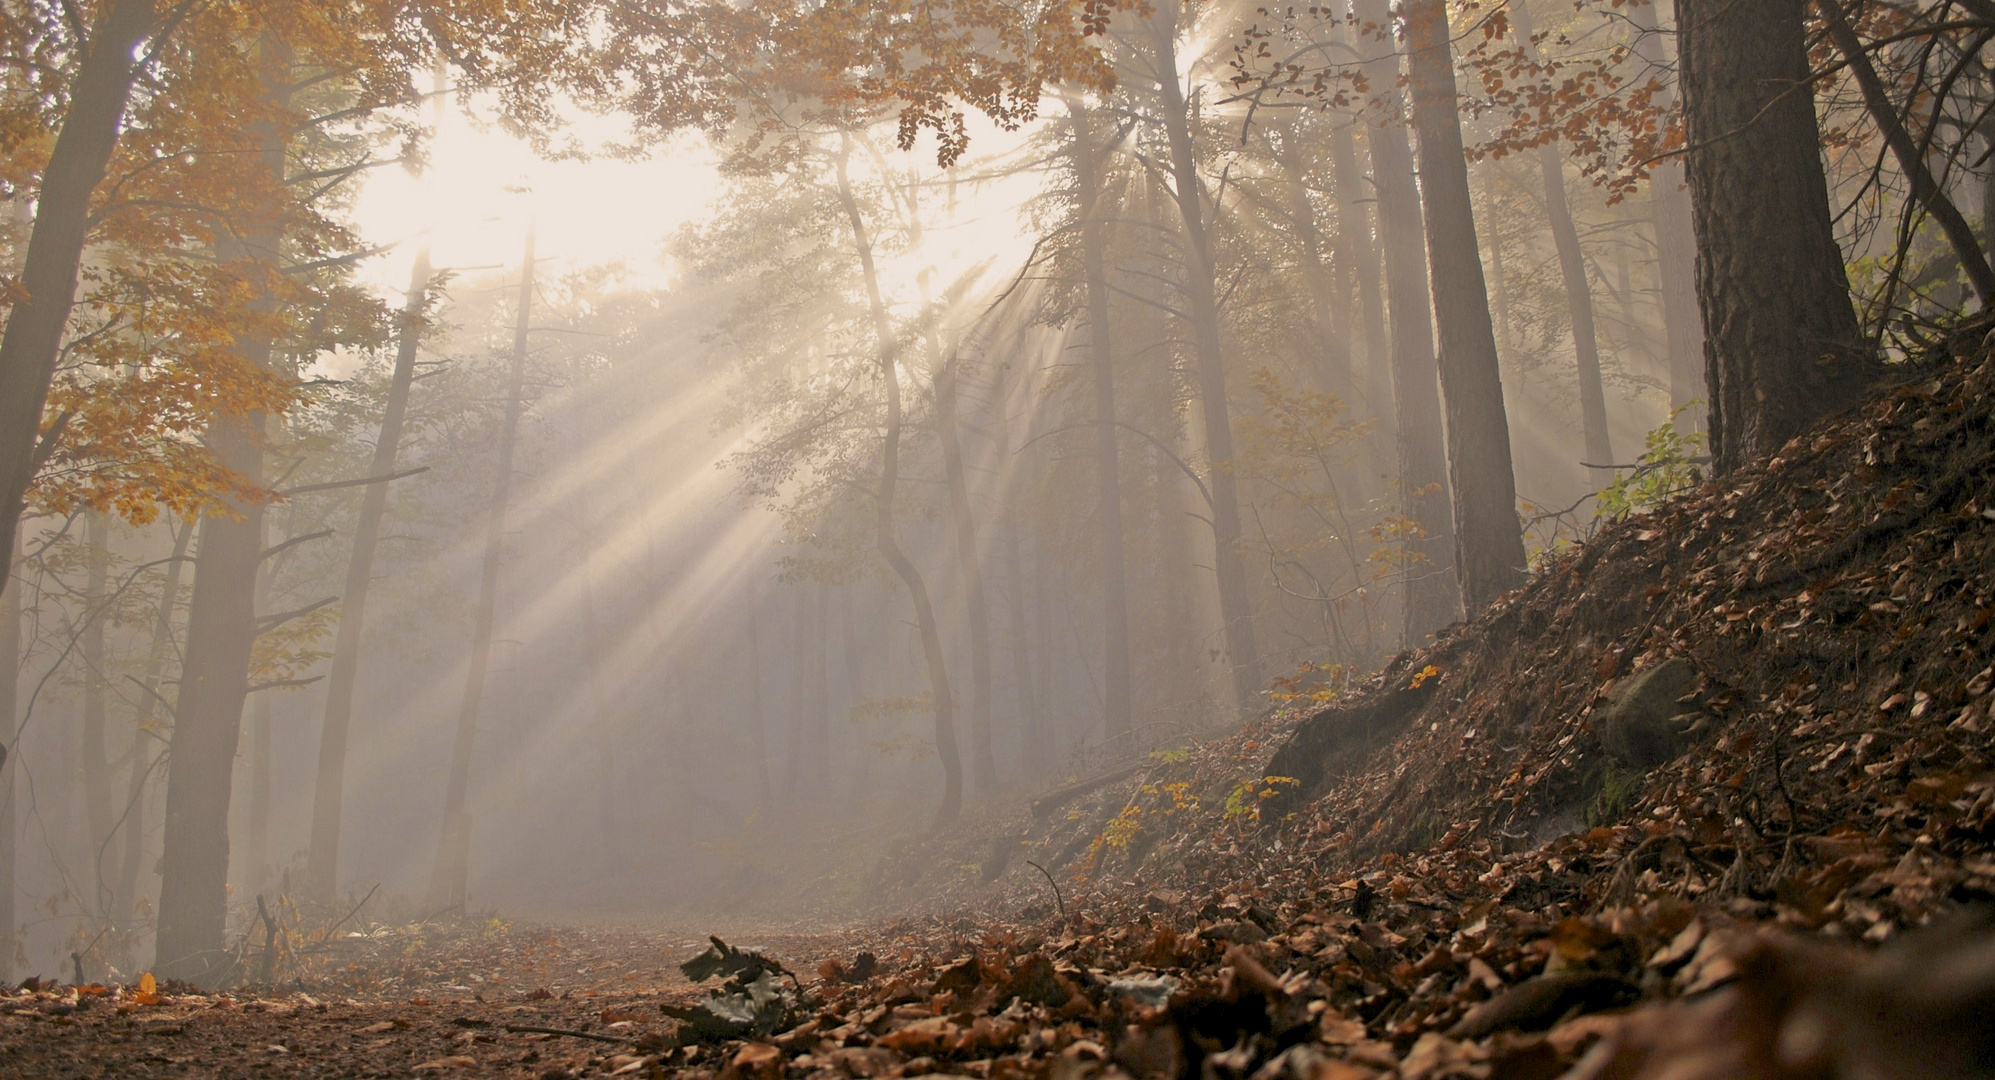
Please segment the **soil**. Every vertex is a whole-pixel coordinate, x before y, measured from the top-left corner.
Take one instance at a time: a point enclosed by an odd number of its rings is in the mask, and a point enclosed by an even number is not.
[[[29,987],[0,1002],[0,1067],[13,1075],[679,1075],[719,1080],[969,1076],[982,1080],[1710,1077],[1995,1076],[1995,941],[1983,905],[1995,899],[1995,718],[1995,362],[1966,336],[1954,351],[1757,464],[1551,555],[1524,587],[1352,687],[1316,674],[1287,685],[1279,708],[1222,738],[1159,753],[901,845],[875,868],[873,902],[902,918],[755,941],[783,971],[754,963],[725,986],[672,971],[705,945],[695,934],[590,933],[488,924],[370,930],[345,966],[320,964],[311,982],[207,997],[180,989]],[[692,1022],[703,1000],[738,1020]]]

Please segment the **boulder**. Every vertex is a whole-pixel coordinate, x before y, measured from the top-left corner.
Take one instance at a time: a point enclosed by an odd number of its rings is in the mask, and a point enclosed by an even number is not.
[[[1701,729],[1705,717],[1695,705],[1682,702],[1697,689],[1698,671],[1689,661],[1671,657],[1614,686],[1605,705],[1595,712],[1595,724],[1607,752],[1620,764],[1645,772],[1678,756]]]

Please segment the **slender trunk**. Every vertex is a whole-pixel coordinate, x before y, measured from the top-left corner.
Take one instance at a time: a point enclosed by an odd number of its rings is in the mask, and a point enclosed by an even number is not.
[[[109,758],[106,752],[106,701],[107,697],[105,631],[108,619],[106,587],[109,567],[108,518],[103,511],[91,510],[85,514],[86,586],[84,609],[85,622],[80,648],[83,669],[82,752],[81,756],[91,867],[89,877],[94,889],[92,897],[99,911],[109,918],[111,901],[110,883],[106,879],[103,857],[109,843],[113,817]]]
[[[1058,677],[1054,663],[1054,626],[1048,592],[1050,564],[1046,529],[1041,527],[1034,530],[1031,575],[1033,594],[1033,623],[1036,629],[1033,639],[1036,650],[1034,669],[1037,679],[1036,688],[1040,714],[1036,728],[1041,738],[1043,759],[1049,768],[1059,767],[1065,734],[1062,729],[1060,711],[1056,708]]]
[[[518,428],[522,412],[528,338],[535,277],[534,232],[531,224],[525,242],[519,300],[508,378],[507,405],[502,428],[492,501],[487,515],[484,551],[466,683],[457,723],[444,804],[442,828],[430,890],[430,906],[461,909],[466,900],[471,823],[467,811],[469,774],[489,663]]]
[[[273,756],[271,743],[272,708],[271,692],[265,691],[252,696],[248,704],[251,778],[246,843],[247,864],[243,879],[250,894],[261,893],[270,880],[269,818],[271,805]]]
[[[355,526],[330,671],[317,765],[306,879],[306,897],[315,903],[330,903],[337,895],[339,850],[343,815],[344,776],[367,601],[381,525],[386,513],[388,481],[382,480],[367,485]],[[374,454],[369,466],[368,477],[387,477],[395,470],[422,331],[422,320],[430,274],[428,249],[418,252],[398,335],[397,352]]]
[[[95,27],[71,88],[69,104],[43,173],[34,219],[4,333],[0,333],[0,560],[0,573],[10,569],[25,492],[39,466],[41,421],[74,297],[90,220],[90,200],[106,173],[137,72],[135,53],[140,43],[155,32],[155,0],[113,0]]]
[[[1698,251],[1698,289],[1705,333],[1713,468],[1723,474],[1758,456],[1770,454],[1818,420],[1858,401],[1878,367],[1857,326],[1840,248],[1835,240],[1812,95],[1804,29],[1805,0],[1678,0],[1677,16],[1689,183]]]
[[[1427,237],[1456,525],[1456,568],[1466,610],[1471,616],[1504,592],[1522,582],[1526,565],[1499,365],[1482,268],[1460,126],[1445,0],[1407,0],[1404,6],[1411,91]]]
[[[605,645],[600,627],[595,578],[588,557],[584,556],[580,571],[583,586],[580,641],[582,654],[576,666],[586,680],[587,726],[596,750],[597,831],[601,864],[606,871],[616,868],[619,850],[616,810],[618,787],[616,749],[609,695],[602,670]],[[590,522],[585,491],[577,491],[576,520],[586,526]]]
[[[755,761],[756,802],[755,821],[757,826],[766,828],[771,801],[771,787],[768,756],[769,752],[762,697],[763,666],[760,645],[760,596],[754,594],[749,605],[747,656],[749,665],[748,681],[750,733]]]
[[[1461,615],[1461,602],[1455,567],[1456,525],[1448,484],[1447,458],[1436,366],[1426,250],[1426,229],[1408,133],[1397,114],[1404,106],[1393,89],[1400,83],[1400,61],[1390,39],[1391,18],[1384,0],[1353,0],[1353,11],[1359,22],[1379,29],[1366,47],[1365,76],[1386,95],[1392,115],[1369,133],[1390,319],[1391,363],[1398,443],[1401,514],[1411,526],[1403,541],[1406,580],[1402,645],[1412,648]]]
[[[165,814],[155,972],[197,983],[210,983],[227,973],[224,933],[228,901],[229,806],[252,648],[257,635],[255,599],[262,557],[263,505],[255,501],[237,501],[203,518],[180,689],[176,701]],[[287,108],[291,58],[283,43],[268,34],[258,43],[260,74],[272,118],[254,121],[259,152],[254,162],[266,191],[283,191],[286,143],[276,118]],[[211,428],[209,443],[218,458],[235,472],[260,484],[264,474],[264,415],[220,418]],[[245,239],[216,243],[221,265],[247,265],[253,282],[281,265],[279,221],[235,222]],[[240,346],[248,360],[267,369],[273,357],[271,340],[257,337]],[[265,292],[249,302],[252,312],[275,312],[278,301]]]
[[[1188,107],[1176,62],[1176,19],[1161,14],[1150,21],[1153,55],[1160,92],[1160,117],[1169,146],[1173,193],[1183,224],[1186,305],[1194,343],[1195,375],[1206,439],[1215,549],[1215,564],[1224,634],[1237,706],[1244,712],[1253,711],[1260,694],[1259,661],[1247,574],[1241,550],[1242,535],[1222,345],[1215,266]]]
[[[180,523],[164,579],[134,717],[131,771],[127,777],[123,841],[113,907],[114,920],[137,915],[138,883],[145,843],[147,790],[155,760],[154,743],[161,739],[157,697],[167,662],[173,652],[173,613],[178,603],[188,547],[196,529],[192,522]]]
[[[1388,471],[1384,448],[1397,444],[1397,426],[1390,403],[1392,399],[1391,351],[1387,335],[1379,248],[1375,244],[1363,191],[1366,185],[1358,162],[1351,118],[1338,114],[1330,137],[1333,175],[1339,200],[1338,247],[1348,254],[1358,293],[1359,314],[1365,341],[1365,376],[1360,385],[1368,414],[1375,416],[1382,429],[1371,441],[1374,472],[1382,475]]]
[[[811,666],[808,660],[813,635],[809,623],[810,598],[800,583],[791,590],[794,603],[791,622],[792,636],[787,658],[790,680],[786,730],[788,738],[784,739],[785,761],[781,806],[785,815],[793,815],[797,804],[807,750],[805,746],[805,717],[810,707],[809,670]]]
[[[1613,463],[1601,371],[1594,307],[1584,258],[1567,195],[1559,144],[1552,140],[1537,148],[1546,206],[1563,281],[1576,356],[1577,379],[1586,463],[1603,467]],[[1517,0],[1508,5],[1515,37],[1527,63],[1537,64],[1538,56],[1528,2]],[[1612,469],[1593,469],[1594,480],[1603,486],[1613,480]]]
[[[1023,745],[1021,759],[1035,776],[1044,769],[1046,753],[1029,646],[1029,633],[1026,620],[1020,537],[1021,526],[1016,471],[1011,444],[1010,390],[1001,374],[994,392],[996,413],[994,424],[997,435],[996,453],[1002,472],[1002,552],[1005,565],[1005,597],[1009,649],[1018,715],[1018,730]]]
[[[1686,433],[1705,430],[1708,396],[1704,378],[1704,339],[1696,288],[1696,245],[1682,155],[1672,155],[1655,164],[1650,180],[1662,312],[1668,360],[1672,410],[1678,413],[1678,424]],[[1627,4],[1628,17],[1635,31],[1634,54],[1650,71],[1661,73],[1668,68],[1656,4],[1652,1]],[[1679,78],[1658,74],[1654,106],[1666,117],[1675,109]]]
[[[1343,242],[1347,232],[1341,230],[1336,241],[1327,244],[1319,224],[1307,182],[1307,169],[1295,144],[1297,137],[1294,127],[1285,132],[1284,144],[1274,157],[1281,171],[1287,213],[1301,245],[1300,271],[1310,297],[1315,334],[1314,348],[1319,351],[1324,368],[1320,376],[1323,387],[1346,398],[1355,397],[1349,335],[1346,328],[1345,297],[1331,271],[1341,274],[1349,269],[1350,254]],[[1327,248],[1335,247],[1334,257]]]
[[[961,812],[963,780],[962,769],[953,720],[954,704],[940,632],[924,579],[899,546],[896,533],[895,512],[903,421],[896,341],[880,289],[870,238],[847,172],[851,141],[846,136],[837,159],[838,196],[847,215],[866,287],[879,353],[879,363],[886,407],[880,484],[876,514],[876,543],[880,554],[910,593],[926,663],[933,703],[935,743],[944,776],[944,795],[934,823],[939,828],[953,822]]]
[[[1863,95],[1869,113],[1909,181],[1912,195],[1936,220],[1952,246],[1964,272],[1984,308],[1995,298],[1995,271],[1990,266],[1969,223],[1932,174],[1900,115],[1861,41],[1843,13],[1839,0],[1817,0],[1816,4],[1837,50],[1847,63]]]
[[[977,531],[969,494],[958,425],[958,359],[952,354],[935,373],[933,384],[937,413],[936,426],[941,444],[948,500],[965,594],[971,652],[972,694],[970,722],[971,778],[980,793],[987,797],[994,793],[997,781],[992,739],[992,682],[989,608]]]
[[[1096,143],[1092,113],[1077,95],[1066,99],[1073,129],[1072,151],[1080,205],[1080,238],[1087,295],[1090,376],[1092,384],[1097,506],[1096,513],[1098,556],[1100,561],[1103,638],[1103,737],[1106,742],[1126,736],[1132,729],[1131,680],[1126,557],[1118,444],[1110,290],[1107,268],[1105,166],[1106,148]]]
[[[15,778],[18,774],[18,687],[21,653],[21,588],[11,575],[11,570],[0,577],[0,986],[11,982],[13,960],[17,949],[15,912],[17,837]],[[10,541],[18,552],[18,535]]]

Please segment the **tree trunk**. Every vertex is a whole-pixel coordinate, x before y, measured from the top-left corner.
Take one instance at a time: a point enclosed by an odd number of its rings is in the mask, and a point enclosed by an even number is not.
[[[535,230],[529,225],[522,262],[522,277],[508,380],[507,397],[491,506],[488,512],[479,590],[472,631],[472,646],[448,775],[442,828],[429,895],[430,906],[461,909],[466,900],[471,822],[467,812],[469,773],[489,663],[518,428],[523,407],[524,384],[535,275]]]
[[[1456,521],[1456,569],[1466,610],[1472,616],[1499,595],[1522,582],[1526,566],[1499,365],[1482,268],[1460,125],[1445,0],[1407,0],[1404,7],[1414,123],[1419,136],[1419,162],[1446,421],[1449,469]]]
[[[255,599],[263,552],[263,505],[233,500],[231,506],[203,518],[182,672],[170,745],[155,972],[197,983],[212,983],[226,972],[224,932],[227,909],[230,799],[252,648],[257,635]],[[259,484],[264,477],[264,415],[220,418],[211,428],[209,445],[227,467]],[[244,240],[217,241],[217,254],[222,264],[248,263],[257,279],[281,266],[279,222],[236,221]],[[258,44],[260,75],[274,118],[287,104],[291,57],[282,42],[266,34]],[[285,178],[285,139],[273,119],[255,121],[259,152],[253,163],[267,191],[281,191]],[[260,337],[240,345],[249,361],[267,369],[272,359],[272,341]],[[274,312],[278,301],[264,292],[248,302],[252,311]]]
[[[1614,471],[1604,467],[1614,463],[1607,418],[1593,303],[1585,262],[1566,191],[1559,145],[1555,139],[1537,148],[1547,210],[1563,280],[1575,350],[1585,463],[1601,467],[1592,471],[1594,481],[1602,487],[1613,481]],[[1508,5],[1515,37],[1527,63],[1537,64],[1538,55],[1527,1],[1519,0]]]
[[[1946,235],[1980,303],[1985,308],[1995,296],[1995,276],[1969,223],[1933,176],[1859,38],[1843,14],[1839,0],[1818,0],[1817,5],[1832,39],[1859,85],[1868,111],[1909,182],[1913,198],[1931,214]]]
[[[1089,369],[1092,384],[1097,505],[1096,520],[1102,591],[1103,659],[1103,740],[1107,742],[1126,737],[1132,728],[1130,635],[1127,594],[1127,561],[1120,479],[1110,288],[1107,266],[1105,159],[1109,149],[1096,143],[1092,112],[1078,96],[1069,96],[1066,102],[1073,128],[1072,150],[1080,214],[1080,238],[1088,315]]]
[[[306,879],[306,898],[321,905],[332,902],[337,894],[339,849],[343,815],[344,775],[368,594],[388,492],[387,480],[367,485],[356,522],[330,669],[317,763]],[[428,250],[417,253],[398,336],[396,357],[377,441],[367,477],[386,477],[394,473],[420,342],[430,271]]]
[[[1351,126],[1356,119],[1335,113],[1331,142],[1332,170],[1339,200],[1338,247],[1349,255],[1358,293],[1359,317],[1365,334],[1365,378],[1358,383],[1368,413],[1376,417],[1382,429],[1371,443],[1379,448],[1397,444],[1398,428],[1391,404],[1392,392],[1391,350],[1387,335],[1380,256],[1367,215],[1366,183],[1359,167]],[[1386,471],[1382,448],[1374,453],[1374,471],[1384,475]]]
[[[80,648],[83,669],[82,750],[81,758],[91,864],[88,880],[93,884],[91,898],[100,913],[110,917],[111,891],[105,873],[104,856],[109,845],[113,816],[109,759],[106,752],[106,678],[105,627],[109,617],[106,590],[109,562],[107,514],[91,509],[85,513],[86,583],[83,630]]]
[[[145,844],[147,789],[155,763],[154,743],[159,740],[158,696],[166,663],[174,648],[172,616],[179,598],[188,547],[196,529],[192,522],[180,523],[164,579],[134,717],[131,773],[127,777],[125,812],[119,874],[114,894],[113,918],[137,916],[138,883]]]
[[[880,554],[910,593],[926,663],[932,697],[936,748],[944,776],[944,795],[934,823],[939,828],[953,822],[961,813],[963,780],[961,762],[953,721],[953,699],[940,632],[924,579],[899,546],[896,533],[895,512],[903,421],[896,342],[880,288],[868,231],[848,176],[850,141],[846,136],[837,160],[838,196],[847,215],[866,288],[879,351],[879,363],[886,407],[880,484],[876,512],[876,543]]]
[[[747,656],[750,670],[748,676],[750,733],[755,760],[756,798],[756,826],[768,829],[767,816],[772,805],[769,766],[769,751],[762,696],[762,656],[760,646],[760,595],[752,593],[749,609]]]
[[[13,960],[17,949],[15,912],[17,837],[15,778],[20,772],[18,761],[18,688],[21,654],[21,587],[11,574],[12,559],[9,572],[0,578],[0,984],[11,983]],[[19,537],[9,540],[18,552]]]
[[[937,413],[936,426],[942,449],[948,502],[965,594],[971,653],[972,691],[970,723],[971,778],[980,793],[987,797],[995,792],[997,781],[992,741],[992,678],[989,606],[977,531],[969,493],[959,433],[957,357],[950,355],[935,373],[933,384]]]
[[[1762,0],[1748,5],[1719,0],[1678,0],[1680,71],[1688,142],[1687,168],[1698,249],[1698,289],[1703,318],[1714,467],[1721,474],[1777,449],[1818,420],[1859,401],[1877,366],[1857,327],[1840,248],[1835,240],[1809,76],[1803,25],[1805,0]]]
[[[137,71],[134,51],[155,29],[154,0],[114,0],[97,24],[71,89],[70,101],[43,174],[34,219],[4,333],[0,333],[0,560],[0,574],[10,570],[25,493],[38,467],[41,420],[74,298],[90,217],[90,199],[107,170]]]
[[[1017,493],[1017,467],[1011,447],[1012,419],[1009,406],[1011,390],[1003,374],[1012,369],[1008,363],[1001,371],[994,389],[996,452],[1002,476],[1002,530],[1001,539],[1005,578],[1005,599],[1009,649],[1022,751],[1020,756],[1029,776],[1037,777],[1049,764],[1030,652],[1024,600],[1025,586],[1019,534],[1022,528]]]
[[[1394,117],[1369,133],[1390,319],[1391,363],[1398,445],[1402,513],[1415,531],[1402,542],[1407,553],[1403,646],[1421,645],[1428,634],[1460,618],[1461,602],[1455,568],[1456,524],[1449,489],[1441,404],[1437,382],[1424,219],[1407,129]],[[1353,13],[1361,24],[1377,27],[1377,37],[1362,46],[1365,74],[1396,113],[1404,104],[1393,89],[1400,83],[1400,63],[1390,38],[1391,17],[1384,0],[1353,0]]]
[[[1655,164],[1650,180],[1662,310],[1668,360],[1672,410],[1678,412],[1678,425],[1688,432],[1705,430],[1709,399],[1704,379],[1704,340],[1696,288],[1696,245],[1691,218],[1692,214],[1682,155],[1672,155]],[[1669,68],[1660,43],[1663,36],[1654,0],[1627,4],[1628,17],[1635,30],[1634,52],[1644,65],[1658,73]],[[1675,108],[1679,79],[1662,78],[1653,104],[1665,117]]]
[[[1155,70],[1159,88],[1159,118],[1167,139],[1174,196],[1183,224],[1184,292],[1194,348],[1195,374],[1206,441],[1215,546],[1215,566],[1225,641],[1237,706],[1244,712],[1254,711],[1261,692],[1258,655],[1248,580],[1241,549],[1242,536],[1220,324],[1215,265],[1189,112],[1176,57],[1177,6],[1173,3],[1149,21]]]

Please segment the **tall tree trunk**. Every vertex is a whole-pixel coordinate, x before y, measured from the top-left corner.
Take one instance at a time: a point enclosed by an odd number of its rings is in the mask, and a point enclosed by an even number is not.
[[[1005,375],[1013,369],[1009,363],[1001,367],[994,393],[996,453],[1002,479],[1001,540],[1005,579],[1005,603],[1010,657],[1022,747],[1021,760],[1031,778],[1040,775],[1049,763],[1031,660],[1025,610],[1025,587],[1020,539],[1021,525],[1018,493],[1017,462],[1013,460],[1010,400],[1011,390]]]
[[[1608,425],[1593,302],[1585,261],[1566,191],[1559,143],[1550,140],[1537,148],[1547,211],[1561,270],[1575,350],[1585,463],[1603,467],[1593,470],[1594,480],[1603,486],[1613,480],[1613,455]],[[1508,7],[1516,39],[1528,63],[1537,64],[1538,54],[1527,0],[1514,0]]]
[[[1983,308],[1995,297],[1995,271],[1990,266],[1971,227],[1934,176],[1899,113],[1861,41],[1843,13],[1839,0],[1817,0],[1816,6],[1828,29],[1829,35],[1857,81],[1869,113],[1909,181],[1913,197],[1937,221],[1952,246],[1964,272]]]
[[[523,407],[524,385],[535,275],[535,233],[531,224],[525,242],[518,308],[508,376],[507,398],[491,505],[488,511],[479,589],[472,630],[472,646],[448,775],[441,834],[429,894],[431,907],[463,908],[467,892],[471,822],[467,810],[470,768],[489,663],[518,428]]]
[[[1404,5],[1409,73],[1427,237],[1456,526],[1456,568],[1466,610],[1472,616],[1502,593],[1522,582],[1526,564],[1499,365],[1482,266],[1461,133],[1445,0],[1407,0]]]
[[[1321,386],[1347,399],[1355,397],[1345,292],[1337,279],[1348,274],[1351,254],[1346,244],[1351,231],[1343,229],[1327,241],[1319,224],[1308,183],[1309,167],[1298,144],[1303,137],[1297,122],[1282,130],[1271,155],[1281,172],[1282,189],[1287,204],[1284,209],[1301,246],[1299,270],[1310,298],[1314,336],[1311,350],[1319,353],[1322,363]]]
[[[1216,571],[1224,635],[1237,706],[1244,712],[1254,711],[1261,690],[1259,664],[1248,579],[1241,549],[1242,535],[1220,324],[1215,263],[1191,125],[1191,117],[1177,65],[1176,38],[1179,6],[1173,2],[1149,21],[1153,60],[1159,88],[1159,116],[1168,144],[1174,198],[1182,218],[1185,298],[1194,348],[1195,374],[1208,454]]]
[[[1681,155],[1672,155],[1655,164],[1650,179],[1662,311],[1668,357],[1672,410],[1679,413],[1678,424],[1686,431],[1704,431],[1709,405],[1704,376],[1704,337],[1696,284],[1696,245],[1692,222],[1692,209]],[[1654,0],[1638,0],[1625,8],[1635,30],[1634,53],[1651,71],[1663,72],[1668,66],[1661,44],[1662,33]],[[1659,76],[1660,86],[1653,102],[1665,117],[1675,108],[1679,79]]]
[[[1819,419],[1859,401],[1877,366],[1858,329],[1840,249],[1835,240],[1812,95],[1803,25],[1805,0],[1761,0],[1747,5],[1724,0],[1678,0],[1677,16],[1689,183],[1698,248],[1698,288],[1705,332],[1711,442],[1716,472],[1728,472],[1754,457],[1771,453]]]
[[[1461,615],[1461,599],[1455,568],[1456,524],[1451,496],[1435,355],[1426,248],[1426,228],[1407,129],[1396,117],[1372,129],[1370,143],[1390,319],[1391,364],[1398,444],[1401,515],[1412,524],[1414,533],[1402,542],[1407,553],[1403,646],[1413,647]],[[1390,39],[1391,17],[1384,0],[1353,0],[1352,10],[1360,24],[1378,28],[1372,40],[1363,44],[1365,74],[1396,114],[1404,105],[1394,88],[1400,84],[1400,61]]]
[[[978,535],[970,498],[960,438],[958,411],[958,358],[952,354],[942,361],[932,383],[937,412],[936,425],[943,456],[946,489],[960,569],[963,580],[971,651],[972,689],[970,722],[971,778],[980,793],[987,797],[995,792],[997,781],[992,739],[992,681],[989,607]]]
[[[11,569],[0,577],[0,984],[11,982],[13,958],[17,949],[15,908],[17,837],[15,778],[20,772],[18,748],[18,688],[21,654],[21,587],[11,574]],[[18,535],[9,540],[17,554],[19,543]]]
[[[756,798],[756,825],[766,829],[769,823],[767,819],[771,805],[771,786],[769,768],[769,746],[766,732],[762,690],[763,669],[760,642],[760,598],[759,594],[750,596],[747,655],[750,669],[748,676],[750,733],[755,760]]]
[[[234,760],[238,749],[252,646],[257,635],[255,599],[262,557],[263,507],[259,501],[237,501],[202,520],[186,647],[170,745],[155,972],[204,984],[224,975],[229,851],[228,823]],[[272,192],[284,189],[286,145],[276,119],[288,105],[291,55],[283,43],[266,34],[257,45],[259,73],[273,116],[256,122],[258,182]],[[233,471],[259,484],[264,477],[264,415],[222,418],[212,426],[209,441],[218,458]],[[246,264],[253,282],[280,271],[280,222],[249,220],[234,223],[246,239],[217,241],[217,255],[223,265]],[[248,361],[267,369],[272,361],[272,341],[260,337],[240,345]],[[265,291],[249,302],[252,311],[275,312],[277,300]]]
[[[101,914],[110,917],[111,890],[105,874],[104,856],[110,842],[113,814],[109,757],[106,752],[106,670],[105,629],[109,618],[107,588],[109,558],[107,514],[91,509],[85,513],[86,585],[84,612],[85,623],[80,644],[83,671],[82,748],[81,757],[91,866],[89,876],[93,891],[91,898]]]
[[[1333,129],[1330,136],[1333,175],[1339,203],[1338,248],[1349,255],[1352,274],[1357,284],[1359,315],[1365,339],[1365,376],[1358,383],[1368,413],[1376,417],[1382,429],[1372,441],[1374,472],[1386,473],[1384,447],[1397,445],[1398,429],[1391,405],[1392,395],[1391,349],[1387,335],[1379,250],[1369,221],[1367,205],[1375,201],[1364,190],[1367,186],[1359,165],[1351,127],[1355,120],[1343,114],[1333,114]]]
[[[388,477],[394,473],[419,349],[430,274],[429,252],[425,249],[417,253],[398,335],[396,357],[377,440],[367,476],[379,480],[367,485],[357,517],[330,669],[317,763],[306,879],[306,897],[317,904],[332,903],[338,888],[338,862],[343,814],[344,776],[368,594],[388,493]]]
[[[848,218],[866,287],[877,342],[886,408],[881,474],[876,511],[876,544],[879,552],[909,592],[924,653],[932,698],[936,749],[944,776],[944,795],[934,823],[938,828],[954,821],[960,815],[963,783],[962,768],[953,719],[954,703],[939,629],[925,581],[898,544],[895,520],[903,414],[896,340],[880,289],[869,233],[848,176],[850,137],[844,137],[837,161],[838,196]]]
[[[113,907],[114,919],[128,918],[137,915],[138,884],[145,844],[147,792],[156,757],[154,743],[159,741],[158,697],[166,664],[174,651],[173,614],[179,600],[189,544],[196,530],[193,522],[183,522],[178,525],[157,608],[134,716],[130,774],[127,778],[123,840]]]
[[[156,28],[154,0],[113,0],[95,27],[71,88],[69,104],[44,169],[34,219],[4,333],[0,333],[0,560],[0,572],[10,570],[25,493],[38,466],[41,420],[74,297],[90,219],[90,199],[108,168],[137,72],[136,49]]]
[[[1103,738],[1106,743],[1126,736],[1132,729],[1130,633],[1127,594],[1127,561],[1120,479],[1110,288],[1107,267],[1105,164],[1108,149],[1095,138],[1093,113],[1081,98],[1073,94],[1066,101],[1072,125],[1072,151],[1079,203],[1081,249],[1087,294],[1090,375],[1092,384],[1097,507],[1095,518],[1100,565],[1103,638]]]
[[[803,584],[798,582],[791,590],[793,603],[791,624],[792,636],[787,658],[790,678],[786,731],[788,737],[784,740],[785,760],[781,807],[785,815],[793,815],[798,804],[806,759],[810,757],[806,744],[806,717],[811,707],[810,670],[812,666],[809,660],[814,634],[810,623],[810,597]]]

